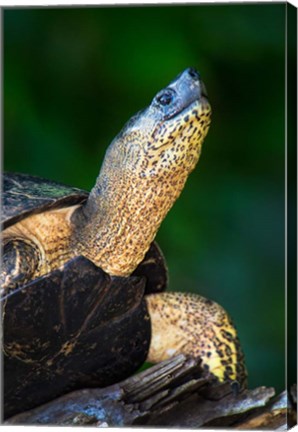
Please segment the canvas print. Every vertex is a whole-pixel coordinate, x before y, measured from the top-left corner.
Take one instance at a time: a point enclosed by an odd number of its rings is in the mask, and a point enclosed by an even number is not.
[[[295,244],[296,194],[295,178],[296,46],[296,9],[287,3],[263,4],[186,4],[145,6],[9,8],[3,9],[4,130],[3,141],[1,302],[2,324],[2,420],[6,425],[141,426],[177,428],[288,429],[296,424],[296,248]]]

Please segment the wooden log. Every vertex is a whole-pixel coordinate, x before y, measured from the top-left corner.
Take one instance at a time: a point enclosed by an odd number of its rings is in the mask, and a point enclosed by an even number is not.
[[[126,426],[137,425],[192,428],[205,427],[230,427],[234,429],[287,429],[297,423],[296,412],[296,393],[294,386],[290,393],[285,391],[276,397],[274,388],[259,387],[255,389],[239,391],[238,387],[228,384],[216,384],[212,378],[201,369],[200,364],[196,360],[180,355],[172,359],[163,362],[133,376],[120,383],[101,389],[84,389],[69,393],[46,404],[8,419],[4,424],[80,425],[107,426]]]
[[[79,390],[67,394],[39,407],[14,416],[7,420],[4,424],[36,424],[83,425],[88,424],[114,426],[132,425],[137,420],[144,419],[153,412],[157,411],[161,413],[192,393],[208,382],[207,378],[203,377],[199,362],[181,355],[170,360],[163,362],[120,383],[101,389],[96,388]]]

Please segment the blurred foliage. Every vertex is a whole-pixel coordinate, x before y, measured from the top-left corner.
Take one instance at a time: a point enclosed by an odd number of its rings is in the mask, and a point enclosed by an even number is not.
[[[191,176],[182,195],[163,224],[157,237],[167,258],[170,274],[170,289],[197,292],[219,302],[228,310],[237,326],[247,361],[250,386],[267,385],[283,389],[285,380],[285,286],[284,243],[285,89],[285,4],[268,4],[96,8],[18,9],[4,11],[4,170],[25,172],[67,183],[89,190],[93,186],[105,149],[131,115],[148,104],[155,94],[187,66],[198,68],[205,82],[213,109],[213,121],[198,167]]]

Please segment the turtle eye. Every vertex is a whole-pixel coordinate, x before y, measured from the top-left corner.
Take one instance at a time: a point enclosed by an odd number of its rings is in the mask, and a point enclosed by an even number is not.
[[[156,99],[158,103],[164,106],[170,105],[173,100],[174,96],[174,92],[168,89],[166,90],[165,90],[159,95],[158,95]]]

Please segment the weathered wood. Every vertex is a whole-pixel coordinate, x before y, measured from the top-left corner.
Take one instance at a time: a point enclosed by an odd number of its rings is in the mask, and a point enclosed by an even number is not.
[[[227,384],[218,385],[201,369],[200,364],[193,359],[180,355],[135,375],[118,384],[102,389],[84,389],[67,394],[44,405],[37,408],[15,416],[7,420],[5,424],[42,424],[112,426],[126,426],[137,425],[193,428],[204,427],[230,427],[234,429],[287,429],[296,423],[295,389],[291,389],[291,394],[285,391],[276,397],[274,388],[261,387],[251,390],[245,390],[239,391],[238,387]]]
[[[292,405],[289,397],[288,392],[284,391],[279,395],[275,397],[272,401],[261,410],[257,410],[247,417],[247,419],[237,424],[236,425],[237,429],[249,429],[286,430],[294,426],[297,422],[297,418],[295,409]]]
[[[175,426],[179,423],[179,427],[189,428],[207,426],[228,426],[234,423],[242,414],[258,407],[266,405],[270,399],[274,394],[274,389],[262,387],[252,390],[246,390],[237,395],[233,394],[231,390],[219,399],[214,399],[212,386],[203,394],[199,394],[194,395],[188,400],[181,403],[175,409],[175,417],[171,411],[161,417],[158,415],[150,418],[148,424],[153,425],[166,426]]]
[[[145,419],[152,412],[158,411],[160,413],[169,408],[208,382],[207,378],[201,376],[201,369],[197,361],[181,355],[173,359],[161,363],[122,382],[103,389],[86,389],[72,392],[39,407],[17,415],[7,420],[5,424],[73,424],[79,425],[88,424],[99,425],[103,424],[113,426],[131,425],[137,420]]]

